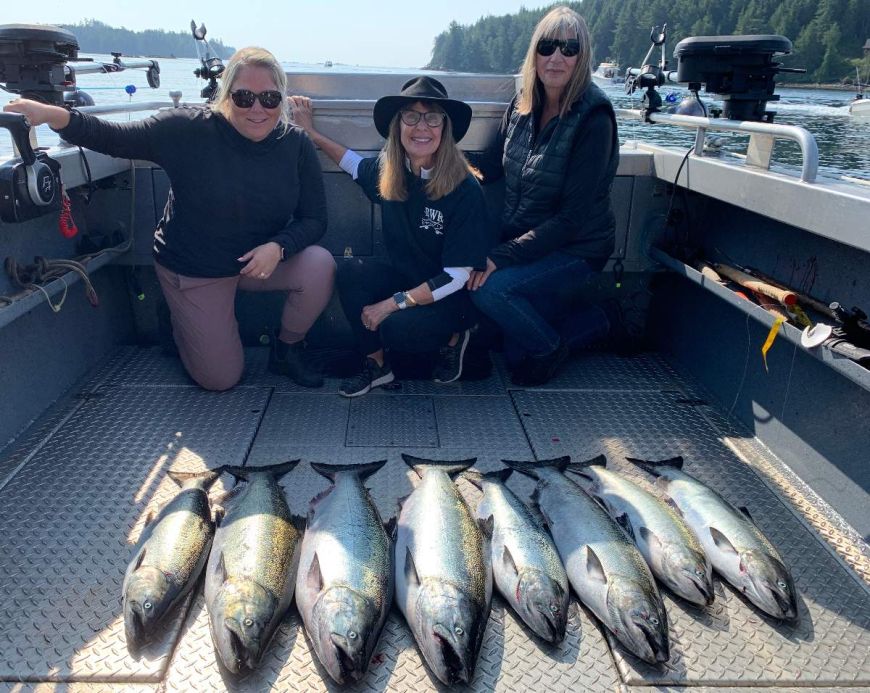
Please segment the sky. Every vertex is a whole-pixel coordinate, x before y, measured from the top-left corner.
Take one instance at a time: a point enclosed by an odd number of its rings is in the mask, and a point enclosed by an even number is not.
[[[321,63],[327,60],[344,64],[386,67],[422,67],[428,62],[435,36],[447,29],[451,21],[469,25],[485,16],[515,13],[523,7],[536,8],[548,4],[547,0],[421,0],[367,2],[359,0],[298,0],[286,2],[265,2],[261,0],[213,0],[209,2],[188,3],[175,0],[151,0],[139,2],[79,3],[56,0],[43,0],[34,5],[9,0],[0,14],[1,23],[78,23],[85,19],[95,19],[116,27],[122,26],[132,30],[159,29],[170,31],[188,31],[191,19],[207,24],[208,38],[217,38],[232,46],[259,45],[271,51],[282,61]]]

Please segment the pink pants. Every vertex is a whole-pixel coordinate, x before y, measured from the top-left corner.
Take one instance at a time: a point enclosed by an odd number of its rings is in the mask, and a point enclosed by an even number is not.
[[[283,308],[279,339],[289,344],[301,341],[329,301],[332,293],[336,266],[330,252],[320,246],[310,246],[278,265],[269,278],[261,279],[239,276],[216,278],[201,278],[179,275],[155,263],[156,273],[170,310],[174,339],[184,366],[191,378],[205,389],[220,391],[231,388],[240,380],[244,365],[243,351],[234,310],[236,288],[246,291],[288,291]]]

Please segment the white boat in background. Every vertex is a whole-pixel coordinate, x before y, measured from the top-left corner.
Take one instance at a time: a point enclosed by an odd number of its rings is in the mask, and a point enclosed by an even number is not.
[[[592,74],[593,81],[600,85],[622,84],[625,78],[620,72],[618,63],[613,62],[601,62]]]
[[[856,66],[856,77],[857,93],[854,99],[849,105],[849,112],[851,116],[858,117],[870,117],[870,100],[865,95],[864,90],[867,85],[862,84],[858,68]]]

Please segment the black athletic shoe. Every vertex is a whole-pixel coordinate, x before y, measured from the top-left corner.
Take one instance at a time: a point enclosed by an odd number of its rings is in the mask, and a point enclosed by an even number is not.
[[[320,388],[324,382],[322,376],[313,369],[305,362],[303,353],[304,347],[301,341],[291,345],[279,344],[279,339],[273,338],[271,346],[268,365],[268,370],[273,373],[286,376],[299,386],[309,388]]]
[[[551,353],[539,356],[529,356],[513,371],[512,382],[517,385],[526,386],[543,385],[552,379],[570,355],[568,347],[564,342],[560,342],[559,346]]]
[[[441,348],[439,361],[433,372],[433,378],[434,382],[444,384],[453,382],[461,377],[463,369],[463,363],[470,336],[470,330],[464,330],[460,335],[456,345],[452,346],[446,346]]]
[[[339,389],[339,394],[345,397],[356,397],[368,393],[372,388],[382,386],[394,381],[394,375],[387,361],[380,367],[373,358],[367,357],[365,365],[362,371],[356,375],[343,381]]]

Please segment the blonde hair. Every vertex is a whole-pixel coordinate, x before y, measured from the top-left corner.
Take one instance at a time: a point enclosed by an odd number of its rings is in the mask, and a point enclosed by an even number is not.
[[[543,17],[534,30],[521,70],[522,82],[522,90],[517,103],[517,111],[523,115],[528,115],[543,103],[544,96],[543,85],[538,78],[536,68],[537,46],[541,39],[577,38],[579,42],[579,50],[573,73],[560,98],[560,116],[564,116],[589,85],[591,81],[591,68],[592,52],[590,35],[585,20],[576,12],[565,6],[557,6]]]
[[[435,153],[431,176],[424,185],[428,199],[436,200],[447,195],[465,180],[470,171],[477,179],[482,177],[479,171],[469,164],[453,137],[452,126],[449,116],[445,113],[445,119],[442,125],[441,141]],[[405,201],[408,196],[406,185],[405,165],[406,153],[401,141],[400,109],[391,120],[388,137],[379,157],[379,193],[383,199],[393,201]],[[423,99],[419,102],[439,112],[445,112],[435,103]]]
[[[259,67],[269,70],[276,88],[282,95],[286,94],[286,74],[274,55],[265,49],[251,46],[237,50],[228,61],[222,74],[212,108],[225,116],[229,115],[231,92],[241,69],[248,66]],[[280,106],[281,112],[279,120],[284,131],[288,128],[291,122],[290,108],[287,99],[283,98]]]

